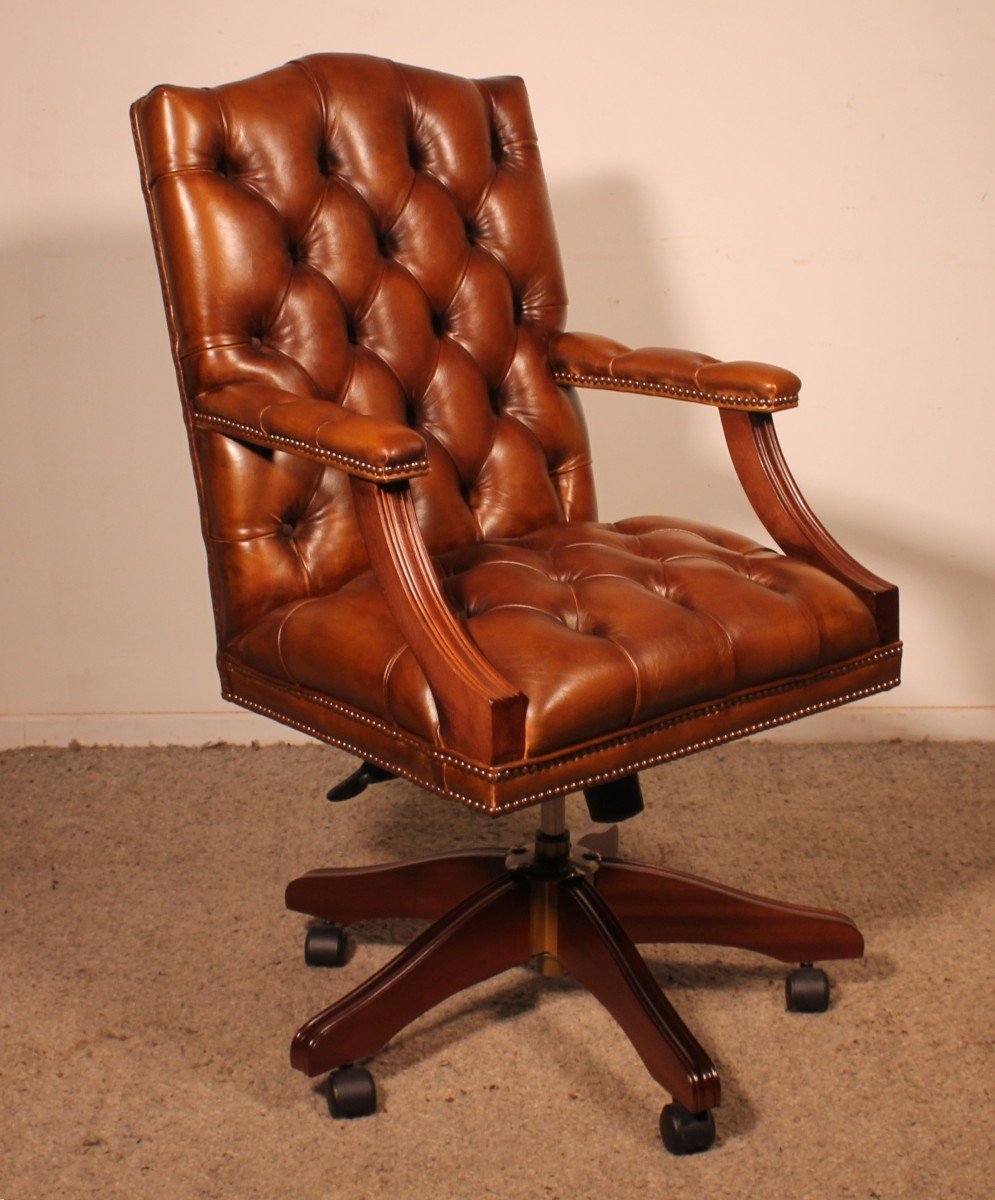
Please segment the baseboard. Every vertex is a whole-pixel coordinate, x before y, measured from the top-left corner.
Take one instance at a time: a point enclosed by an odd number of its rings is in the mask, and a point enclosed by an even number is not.
[[[148,745],[182,745],[197,746],[219,742],[237,744],[308,743],[314,741],[308,736],[256,714],[233,708],[229,711],[189,713],[117,713],[0,715],[0,750],[23,746],[67,746],[71,741],[83,745],[143,746]]]
[[[202,745],[220,741],[235,744],[309,743],[312,738],[252,713],[234,709],[227,711],[187,713],[0,714],[0,750],[31,746],[65,746],[73,742],[83,745]],[[867,704],[828,711],[756,736],[765,740],[788,742],[870,742],[900,740],[966,741],[971,740],[995,741],[995,707],[896,707]]]

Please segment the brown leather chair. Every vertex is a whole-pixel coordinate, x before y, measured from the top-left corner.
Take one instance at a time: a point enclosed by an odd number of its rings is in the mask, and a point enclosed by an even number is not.
[[[535,846],[449,855],[374,868],[310,871],[287,887],[290,908],[338,923],[377,917],[422,917],[433,924],[373,978],[306,1023],[293,1040],[292,1065],[310,1075],[329,1072],[332,1113],[357,1116],[376,1107],[371,1075],[356,1064],[443,997],[526,960],[574,974],[612,1013],[653,1075],[674,1098],[660,1117],[665,1144],[677,1154],[711,1145],[720,1083],[713,1065],[669,1003],[635,948],[637,942],[692,942],[743,947],[798,965],[787,981],[789,1009],[825,1009],[829,982],[813,960],[860,956],[862,937],[842,914],[769,900],[569,842],[563,796],[583,789],[593,816],[609,823],[640,811],[639,770],[892,687],[900,680],[896,590],[847,556],[808,509],[779,451],[772,414],[797,406],[800,380],[783,368],[658,348],[633,350],[600,336],[564,332],[567,299],[526,90],[518,77],[469,80],[361,55],[316,55],[223,88],[156,87],[131,110],[207,542],[223,696],[352,753],[365,764],[332,797],[397,775],[488,815],[541,805]],[[718,409],[738,479],[782,554],[695,519],[657,516],[598,523],[589,448],[575,387],[647,393]],[[340,961],[342,932],[332,924],[309,934],[308,960],[319,965]],[[635,435],[619,407],[619,445]]]

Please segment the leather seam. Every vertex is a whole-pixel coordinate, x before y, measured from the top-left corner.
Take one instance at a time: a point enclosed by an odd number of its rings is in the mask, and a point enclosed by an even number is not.
[[[551,478],[558,479],[570,474],[575,471],[583,469],[591,469],[593,465],[591,458],[587,457],[576,461],[570,465],[562,465],[556,468],[551,468],[548,472]]]
[[[323,134],[328,128],[328,116],[325,96],[317,80],[302,58],[297,58],[292,60],[290,65],[296,66],[304,75],[311,85],[317,97],[322,116],[322,124]]]
[[[608,634],[595,635],[601,637],[618,651],[626,661],[632,672],[634,685],[633,694],[633,702],[630,709],[629,722],[630,726],[635,723],[643,701],[643,689],[640,674],[639,666],[632,654],[615,638]]]
[[[292,616],[304,605],[308,603],[311,597],[307,596],[291,606],[281,619],[276,632],[275,645],[278,660],[287,679],[295,684],[299,684],[297,678],[287,665],[283,651],[283,637],[286,626]]]
[[[381,692],[381,701],[384,711],[388,714],[395,725],[400,725],[390,699],[390,681],[391,675],[397,663],[404,653],[411,649],[403,640],[388,661],[382,673]]]
[[[659,394],[681,399],[689,399],[719,407],[753,410],[775,410],[794,407],[798,404],[799,394],[771,399],[759,398],[747,399],[737,396],[720,393],[705,392],[692,388],[686,388],[675,385],[608,375],[584,374],[561,370],[554,370],[553,375],[557,383]]]

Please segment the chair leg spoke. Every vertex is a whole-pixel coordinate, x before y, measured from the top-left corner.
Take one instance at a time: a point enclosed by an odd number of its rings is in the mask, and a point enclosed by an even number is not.
[[[786,962],[796,962],[860,957],[863,953],[863,939],[852,919],[837,912],[770,899],[687,874],[640,863],[618,860],[604,862],[596,877],[597,888],[634,942],[686,943],[720,945],[756,951]]]
[[[369,867],[320,869],[311,871],[293,880],[286,888],[286,905],[289,909],[326,920],[344,924],[375,918],[411,918],[437,920],[478,889],[504,873],[506,851],[483,849],[475,851],[461,851]]]
[[[720,1101],[720,1082],[713,1063],[671,1005],[625,931],[596,889],[586,881],[562,889],[559,905],[559,939],[557,958],[607,1009],[623,1029],[654,1078],[691,1111],[698,1112],[715,1107]]]
[[[411,1021],[453,994],[529,959],[530,955],[530,915],[528,891],[519,880],[507,876],[488,883],[431,926],[383,968],[336,1003],[310,1019],[294,1036],[291,1051],[292,1065],[310,1076],[371,1056]]]

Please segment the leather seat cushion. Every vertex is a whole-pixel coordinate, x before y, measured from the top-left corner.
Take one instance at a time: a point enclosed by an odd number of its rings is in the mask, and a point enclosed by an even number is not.
[[[763,547],[742,536],[681,518],[645,517],[610,523],[553,524],[520,537],[468,544],[435,560],[443,590],[473,639],[500,674],[528,697],[527,754],[537,756],[618,731],[689,705],[801,673],[855,656],[879,642],[871,613],[848,588],[816,568]],[[336,591],[280,606],[255,624],[228,649],[237,661],[269,676],[319,692],[432,741],[438,741],[438,716],[425,677],[394,623],[372,574],[367,571]]]

